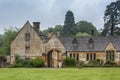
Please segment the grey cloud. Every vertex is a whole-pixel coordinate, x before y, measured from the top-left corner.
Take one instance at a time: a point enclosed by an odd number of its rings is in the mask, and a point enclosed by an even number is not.
[[[92,22],[98,29],[103,27],[103,22],[104,10],[106,9],[106,5],[110,4],[113,1],[117,1],[115,0],[0,0],[0,33],[3,33],[4,29],[10,26],[22,27],[27,20],[29,20],[31,22],[36,21],[40,21],[41,23],[41,29],[44,29],[48,27],[52,27],[58,24],[63,24],[64,22],[65,15],[67,10],[71,10],[73,11],[76,22],[80,21],[81,20],[86,20]]]

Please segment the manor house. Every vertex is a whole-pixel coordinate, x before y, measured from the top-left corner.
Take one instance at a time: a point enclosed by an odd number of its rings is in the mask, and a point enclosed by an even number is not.
[[[64,58],[68,57],[72,57],[73,58],[77,61],[83,61],[87,63],[88,62],[92,60],[100,59],[104,61],[104,62],[108,61],[112,61],[118,64],[119,66],[120,62],[120,37],[118,36],[105,36],[107,37],[99,36],[79,37],[60,37],[60,36],[49,33],[47,37],[41,34],[40,29],[40,22],[33,22],[33,26],[27,21],[20,31],[18,33],[14,40],[12,41],[11,46],[10,62],[12,65],[15,61],[15,57],[16,55],[23,59],[27,60],[37,58],[35,57],[39,57],[43,59],[46,67],[61,67],[63,63]]]

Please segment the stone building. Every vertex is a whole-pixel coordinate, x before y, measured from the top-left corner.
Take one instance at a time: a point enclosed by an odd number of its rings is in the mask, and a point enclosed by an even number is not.
[[[27,21],[25,25],[23,27],[18,33],[18,34],[11,44],[11,49],[10,62],[12,65],[15,61],[15,57],[16,55],[21,57],[22,59],[26,59],[26,60],[30,59],[34,59],[34,58],[38,57],[42,58],[45,62],[45,65],[49,67],[61,67],[62,65],[63,59],[65,55],[64,56],[65,51],[66,51],[64,47],[60,41],[55,35],[49,34],[49,36],[50,37],[46,38],[39,32],[40,25],[39,27],[40,23],[38,22],[33,22],[33,26],[32,28],[31,24]]]
[[[18,34],[11,44],[11,51],[10,58],[10,62],[12,65],[15,61],[15,56],[17,55],[21,57],[21,58],[26,60],[31,59],[35,59],[33,58],[39,57],[43,59],[45,63],[45,66],[50,67],[61,67],[63,63],[63,61],[66,56],[70,57],[75,58],[76,61],[82,61],[87,62],[92,60],[96,60],[98,58],[104,61],[104,62],[108,61],[112,61],[118,64],[119,66],[120,60],[120,37],[116,36],[102,37],[103,36],[94,37],[96,36],[84,37],[57,37],[56,35],[52,34],[48,34],[48,37],[46,37],[39,32],[40,28],[40,23],[38,22],[33,22],[33,26],[32,28],[31,24],[27,21],[23,27],[19,32]]]

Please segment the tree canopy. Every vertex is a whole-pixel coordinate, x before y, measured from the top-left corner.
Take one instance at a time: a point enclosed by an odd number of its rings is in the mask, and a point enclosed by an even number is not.
[[[120,35],[120,27],[119,29],[120,23],[120,0],[119,0],[115,2],[113,2],[110,4],[106,6],[106,9],[104,15],[104,28],[102,32],[102,35],[112,35],[110,36],[116,35]]]
[[[0,56],[9,55],[10,53],[10,45],[13,40],[15,37],[18,31],[11,27],[10,28],[5,30],[4,34],[2,36],[2,40],[3,38],[2,44],[0,48]]]
[[[76,34],[76,37],[83,36],[91,36],[91,35],[87,33],[83,33],[79,32]]]
[[[98,35],[99,34],[96,28],[92,23],[85,21],[80,21],[76,23],[75,26],[75,31],[76,35],[79,33],[84,33],[85,35],[85,33],[89,35],[93,34],[92,33],[92,30],[94,30],[94,35]]]
[[[74,28],[75,24],[73,12],[69,10],[68,10],[65,16],[65,19],[63,29],[63,35],[66,36],[72,36],[76,33],[74,33]]]
[[[48,33],[52,33],[57,35],[59,32],[61,36],[63,32],[63,26],[61,25],[57,25],[53,28],[54,27],[49,27],[49,28],[42,31],[41,31],[43,35],[47,35]]]
[[[3,40],[3,36],[1,34],[0,36],[0,48],[2,46]]]
[[[95,37],[97,35],[99,35],[99,33],[96,28],[91,22],[85,21],[80,21],[76,23],[75,24],[73,12],[69,10],[69,12],[68,10],[65,16],[65,19],[63,27],[62,25],[57,25],[53,28],[54,27],[49,27],[49,28],[42,31],[43,34],[47,35],[49,31],[51,33],[52,32],[54,34],[59,35],[56,33],[59,33],[61,37],[62,36],[90,36],[92,33],[93,30],[94,32]]]

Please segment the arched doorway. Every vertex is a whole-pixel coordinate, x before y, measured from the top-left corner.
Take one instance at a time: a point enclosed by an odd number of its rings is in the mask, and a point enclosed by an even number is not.
[[[60,51],[56,50],[52,50],[48,52],[47,55],[47,66],[50,67],[55,67],[58,68],[56,67],[61,67],[62,61],[62,57]]]
[[[52,67],[52,60],[53,62],[52,57],[52,51],[50,51],[47,55],[47,63],[48,67]]]

